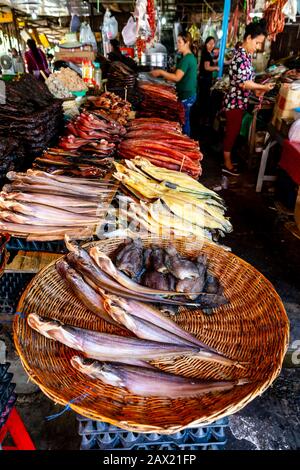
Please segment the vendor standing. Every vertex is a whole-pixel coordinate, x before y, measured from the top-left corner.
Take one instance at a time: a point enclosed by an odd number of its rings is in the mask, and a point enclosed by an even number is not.
[[[252,55],[263,43],[267,35],[265,28],[265,21],[257,23],[251,23],[246,26],[243,43],[235,52],[234,56],[229,69],[230,87],[225,99],[226,117],[226,131],[224,141],[224,165],[221,172],[235,176],[239,175],[231,160],[231,152],[236,139],[240,132],[243,116],[248,104],[250,94],[253,90],[257,96],[261,96],[266,92],[271,90],[275,85],[269,84],[262,85],[254,82],[254,75],[252,65]]]
[[[210,36],[206,40],[204,46],[202,50],[199,71],[199,103],[200,113],[202,117],[209,118],[210,114],[210,90],[212,86],[213,78],[213,72],[218,71],[219,67],[215,65],[213,55],[213,51],[215,47],[215,41],[214,37]]]
[[[111,50],[109,54],[108,53],[108,58],[111,62],[118,61],[123,63],[133,70],[133,71],[137,73],[138,67],[135,61],[130,57],[125,56],[122,52],[120,48],[120,45],[117,39],[112,39],[114,40],[110,40],[110,46]]]
[[[176,71],[172,73],[159,69],[151,71],[151,75],[155,77],[161,77],[169,81],[175,82],[178,96],[184,107],[185,111],[185,123],[183,128],[183,132],[188,135],[190,135],[190,110],[196,100],[197,94],[197,59],[191,51],[191,40],[190,35],[182,33],[178,35],[177,42],[177,46],[178,52],[183,56],[178,60]]]

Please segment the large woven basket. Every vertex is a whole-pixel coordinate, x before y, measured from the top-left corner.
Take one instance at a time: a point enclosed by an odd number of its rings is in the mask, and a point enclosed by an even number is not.
[[[197,359],[185,358],[163,360],[154,363],[165,371],[186,376],[207,379],[235,379],[247,377],[251,382],[222,393],[213,393],[189,399],[145,398],[130,394],[122,389],[105,385],[74,370],[69,363],[74,351],[57,342],[47,339],[30,328],[22,316],[16,315],[14,323],[14,340],[23,365],[30,377],[48,397],[60,404],[69,404],[74,411],[91,419],[104,421],[132,431],[145,432],[173,433],[188,426],[207,425],[218,419],[236,412],[264,391],[279,374],[288,343],[289,324],[282,302],[269,281],[253,267],[236,256],[215,245],[206,244],[201,248],[194,240],[176,239],[174,245],[182,255],[194,256],[202,252],[207,254],[212,272],[220,279],[230,303],[214,310],[213,315],[206,315],[200,310],[190,310],[183,307],[175,319],[178,324],[195,335],[201,340],[223,352],[226,356],[247,364],[242,368],[223,366],[215,363],[211,364]],[[54,264],[50,264],[34,278],[20,300],[18,311],[27,314],[34,311],[44,317],[56,318],[64,323],[94,330],[121,333],[118,329],[108,324],[88,311],[67,288],[56,272]],[[113,240],[98,241],[103,251],[112,254],[124,240]],[[145,247],[153,244],[165,246],[171,242],[153,237],[143,240]]]

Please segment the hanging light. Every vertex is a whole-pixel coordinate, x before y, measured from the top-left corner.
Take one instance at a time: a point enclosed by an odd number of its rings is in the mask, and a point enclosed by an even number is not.
[[[163,16],[161,20],[161,23],[163,26],[166,25],[166,21],[167,22],[165,17]]]
[[[38,19],[37,18],[37,16],[36,12],[32,12],[31,18],[34,20]]]

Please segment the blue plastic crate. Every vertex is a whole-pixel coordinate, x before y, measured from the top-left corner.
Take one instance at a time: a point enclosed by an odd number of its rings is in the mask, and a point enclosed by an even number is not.
[[[24,290],[35,274],[33,273],[7,273],[5,272],[0,279],[0,320],[1,318],[1,314],[6,314],[11,315],[15,314],[19,300]]]
[[[16,251],[20,250],[32,252],[45,252],[63,254],[67,252],[65,244],[63,240],[52,241],[47,242],[31,241],[26,241],[26,239],[14,237],[11,238],[7,245],[7,249],[10,251]]]
[[[11,382],[13,375],[12,373],[8,372],[9,362],[4,364],[0,364],[0,429],[4,425],[8,417],[10,412],[14,405],[16,400],[16,396],[14,392],[15,384]]]
[[[226,428],[229,428],[227,417],[208,426],[193,428],[189,428],[170,435],[164,435],[156,433],[142,433],[130,432],[104,422],[91,420],[78,415],[77,418],[79,422],[79,435],[82,436],[81,450],[156,450],[178,450],[182,449],[187,450],[220,450],[224,448],[227,441],[226,436]]]

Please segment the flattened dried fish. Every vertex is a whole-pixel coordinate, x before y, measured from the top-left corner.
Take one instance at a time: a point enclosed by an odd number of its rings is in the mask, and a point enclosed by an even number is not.
[[[196,396],[216,392],[223,392],[231,390],[236,386],[241,386],[250,382],[246,379],[242,379],[237,381],[204,381],[197,379],[181,377],[154,369],[153,370],[130,366],[126,366],[115,364],[100,363],[96,361],[86,361],[78,356],[73,356],[71,360],[72,366],[77,370],[95,379],[99,379],[104,383],[111,386],[120,387],[135,395],[146,397],[151,397],[155,396],[173,399]]]
[[[177,345],[144,340],[136,338],[126,337],[92,331],[71,326],[63,325],[57,321],[44,319],[34,313],[30,313],[27,318],[28,325],[46,337],[60,342],[65,345],[81,352],[87,357],[103,361],[108,361],[119,362],[120,358],[134,360],[152,360],[162,358],[184,355],[194,355],[198,353],[198,348],[193,346],[183,345]]]
[[[103,298],[93,289],[89,285],[85,283],[84,279],[75,270],[70,267],[66,261],[60,259],[56,264],[56,269],[59,274],[79,300],[92,312],[110,323],[117,325],[118,323],[114,321],[110,315],[108,315],[104,307]]]

